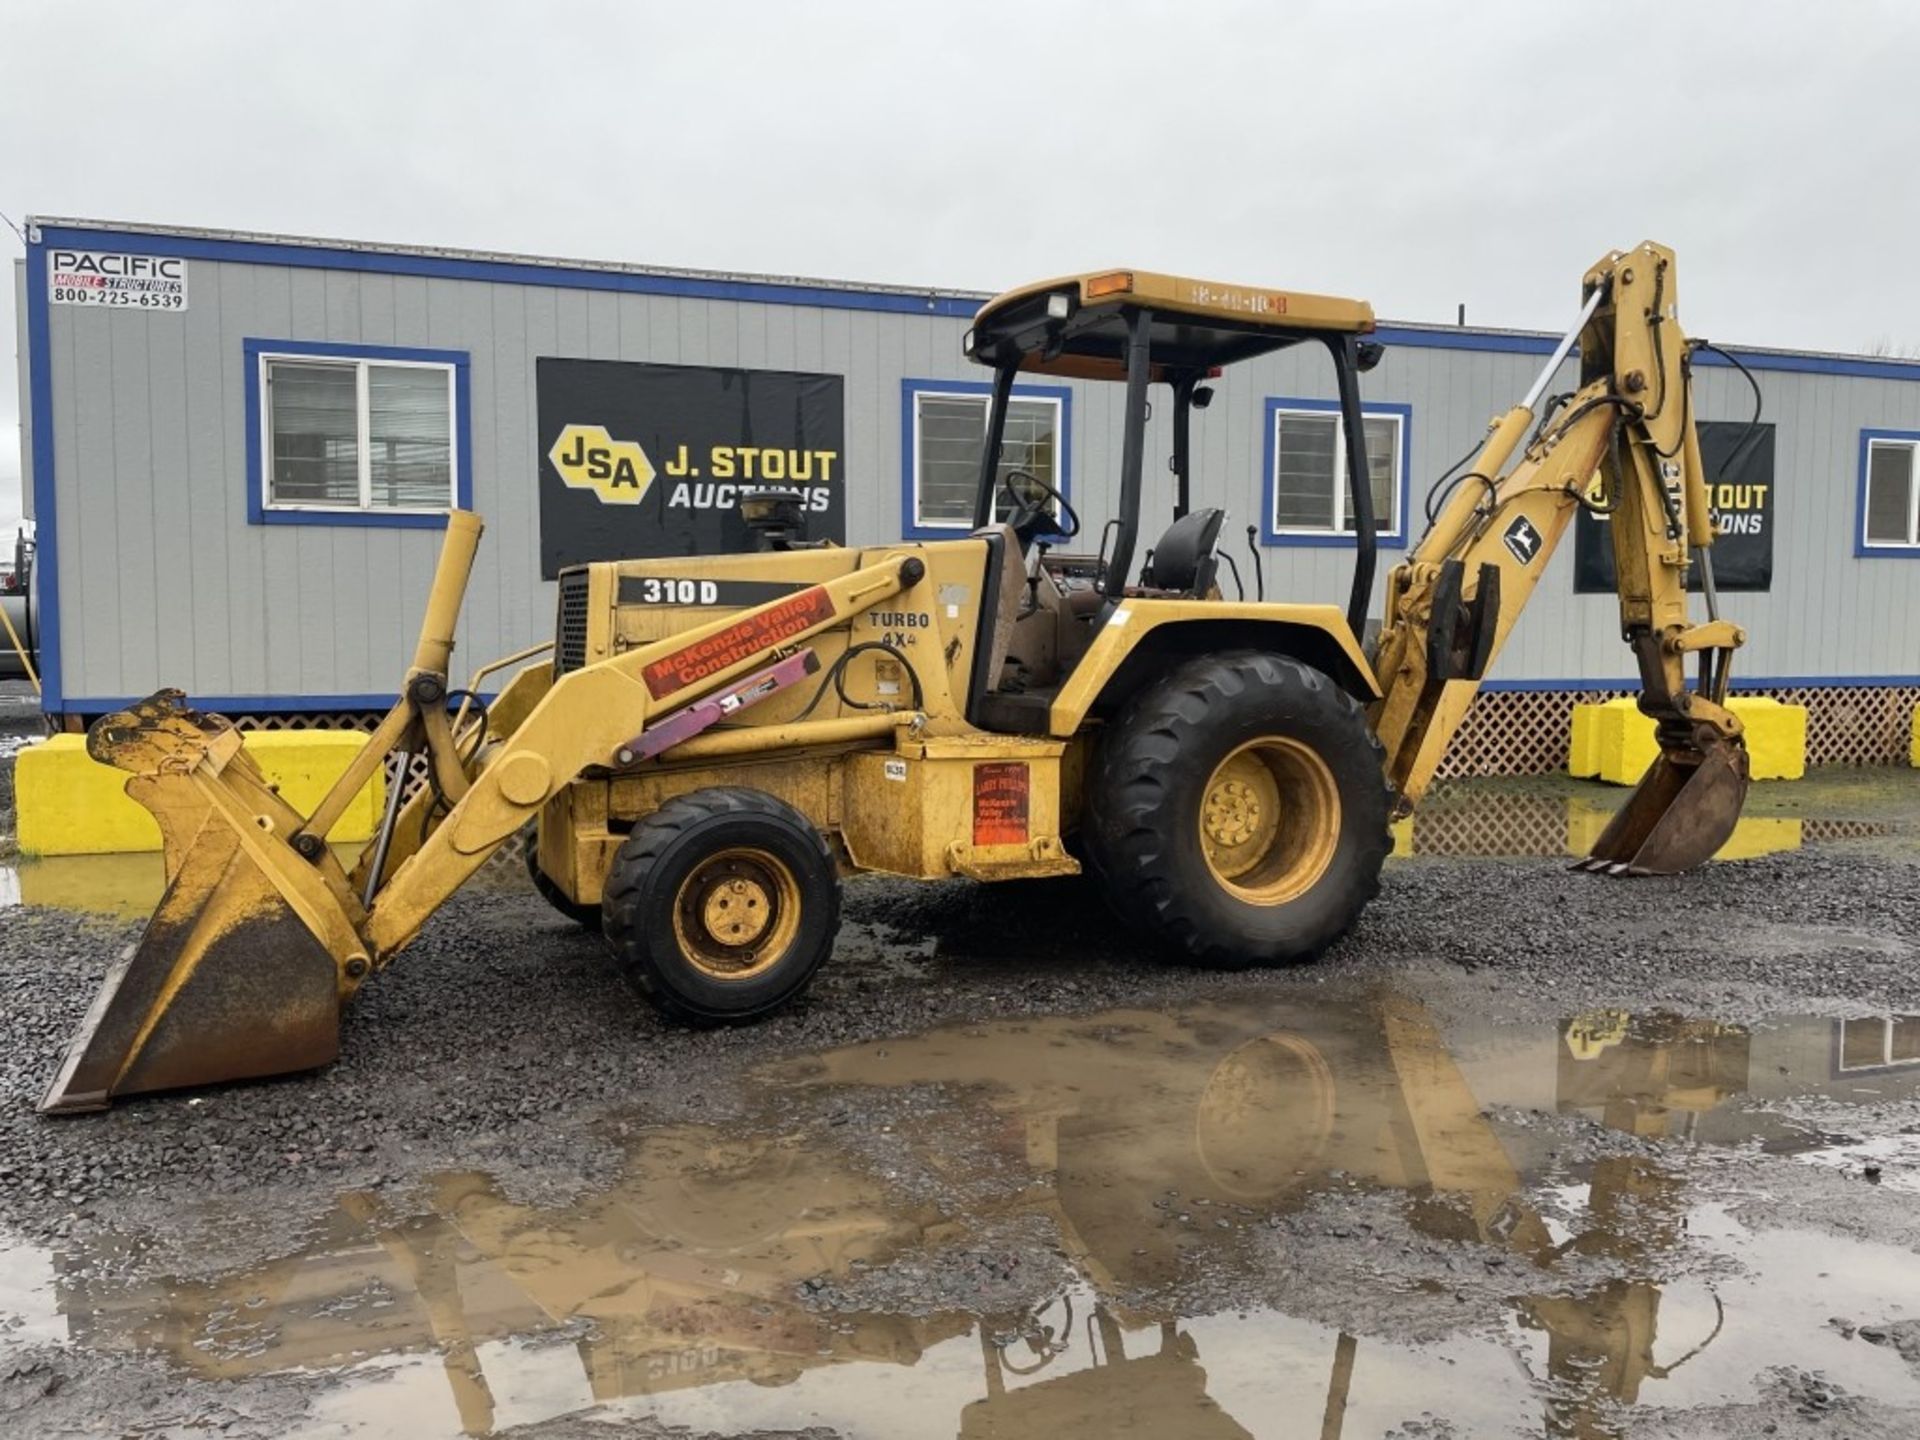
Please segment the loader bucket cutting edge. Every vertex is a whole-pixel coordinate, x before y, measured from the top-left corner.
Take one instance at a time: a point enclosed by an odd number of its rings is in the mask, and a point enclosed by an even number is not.
[[[1688,870],[1709,860],[1731,836],[1740,816],[1749,783],[1749,759],[1744,746],[1722,742],[1707,747],[1696,757],[1665,752],[1654,760],[1623,807],[1608,824],[1579,868],[1621,876],[1666,875]]]

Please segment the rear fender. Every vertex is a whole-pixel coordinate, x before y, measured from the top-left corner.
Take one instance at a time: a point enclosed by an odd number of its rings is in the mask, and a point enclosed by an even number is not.
[[[1373,672],[1338,606],[1240,603],[1175,599],[1127,599],[1114,609],[1050,709],[1050,733],[1064,737],[1076,733],[1089,716],[1111,714],[1148,683],[1184,661],[1204,654],[1253,649],[1288,655],[1323,671],[1364,705],[1378,700],[1380,693]]]

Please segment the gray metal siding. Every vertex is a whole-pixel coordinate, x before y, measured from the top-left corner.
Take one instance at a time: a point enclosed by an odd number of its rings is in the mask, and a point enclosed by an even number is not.
[[[469,351],[473,500],[489,524],[464,611],[457,671],[542,639],[551,627],[554,587],[538,579],[535,357],[560,356],[821,371],[845,376],[849,540],[878,543],[901,535],[901,380],[981,379],[960,354],[963,321],[920,315],[193,260],[190,309],[172,316],[52,306],[50,338],[65,692],[72,699],[136,696],[168,683],[214,697],[390,694],[408,661],[439,541],[438,531],[247,523],[244,339],[261,338],[429,347]],[[1920,428],[1920,383],[1769,371],[1761,376],[1778,441],[1774,591],[1725,596],[1725,612],[1751,630],[1742,670],[1750,676],[1855,676],[1920,674],[1920,560],[1854,558],[1857,445],[1862,427]],[[1401,346],[1362,382],[1366,398],[1411,406],[1409,528],[1417,535],[1425,488],[1526,388],[1539,363],[1533,355]],[[1332,397],[1325,352],[1306,346],[1230,370],[1196,429],[1196,499],[1233,512],[1226,544],[1245,569],[1244,525],[1261,519],[1264,399]],[[1610,597],[1573,595],[1571,555],[1555,562],[1496,670],[1497,679],[1622,679],[1631,672]],[[1071,488],[1092,548],[1106,519],[1118,463],[1120,387],[1073,383]],[[1350,548],[1262,546],[1269,597],[1344,602],[1354,559]],[[1143,551],[1173,503],[1164,405],[1149,454]],[[1745,419],[1749,402],[1738,375],[1718,368],[1701,372],[1697,398],[1702,419]],[[1381,579],[1401,551],[1383,550]]]

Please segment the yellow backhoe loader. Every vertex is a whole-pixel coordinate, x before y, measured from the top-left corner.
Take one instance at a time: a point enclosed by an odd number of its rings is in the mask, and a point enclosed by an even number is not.
[[[1719,617],[1710,583],[1706,624],[1689,620],[1685,576],[1713,539],[1671,251],[1649,244],[1608,255],[1583,277],[1581,315],[1522,402],[1498,420],[1387,587],[1384,627],[1363,647],[1376,555],[1359,377],[1381,358],[1365,302],[1118,270],[1041,283],[998,296],[977,314],[965,351],[994,376],[971,535],[951,541],[840,548],[796,542],[791,502],[767,492],[743,503],[765,546],[760,553],[590,564],[562,573],[552,659],[525,667],[488,706],[448,704],[454,625],[482,527],[475,515],[452,513],[417,650],[398,702],[315,813],[302,816],[265,784],[228,723],[167,690],[92,727],[89,753],[132,774],[126,787],[160,822],[169,886],[142,939],[109,976],[42,1105],[53,1112],[101,1108],[112,1096],[316,1067],[337,1055],[339,1009],[500,846],[537,821],[529,858],[540,890],[567,916],[597,927],[636,986],[670,1017],[699,1024],[751,1020],[796,997],[834,945],[844,872],[993,881],[1093,871],[1122,915],[1191,963],[1230,968],[1308,958],[1334,942],[1376,892],[1392,813],[1416,803],[1577,507],[1611,514],[1623,623],[1663,752],[1596,847],[1591,864],[1619,873],[1674,872],[1711,856],[1736,821],[1748,775],[1739,722],[1724,705],[1737,628]],[[1357,562],[1347,609],[1223,595],[1220,510],[1189,507],[1191,421],[1219,367],[1299,344],[1325,348],[1340,402]],[[1080,527],[1065,495],[1000,460],[1010,396],[1022,371],[1124,385],[1116,511],[1093,557],[1055,553]],[[429,784],[391,795],[378,836],[348,872],[323,841],[351,798],[393,754],[425,757]],[[1175,515],[1136,573],[1150,393],[1171,391]],[[1552,375],[1578,345],[1580,387],[1543,403]]]

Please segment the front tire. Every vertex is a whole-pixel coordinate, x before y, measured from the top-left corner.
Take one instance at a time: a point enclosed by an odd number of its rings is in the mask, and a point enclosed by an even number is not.
[[[714,787],[669,800],[636,828],[619,848],[606,880],[602,903],[603,933],[631,982],[668,1018],[694,1025],[745,1023],[787,1004],[802,992],[832,947],[839,927],[841,891],[836,866],[822,836],[804,816],[773,796],[751,789]]]
[[[1391,843],[1387,826],[1390,803],[1381,750],[1358,703],[1325,674],[1289,657],[1261,652],[1233,652],[1191,660],[1134,698],[1102,739],[1088,788],[1086,840],[1111,902],[1124,919],[1153,933],[1180,958],[1209,968],[1230,969],[1311,959],[1339,939],[1378,891],[1379,873]]]

